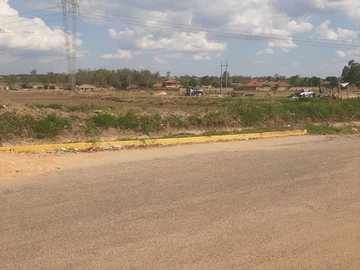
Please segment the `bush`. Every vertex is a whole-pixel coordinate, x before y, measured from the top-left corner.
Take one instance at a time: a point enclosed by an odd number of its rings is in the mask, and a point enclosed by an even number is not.
[[[118,119],[119,125],[120,128],[124,130],[136,130],[140,127],[139,118],[134,112],[130,111],[124,115],[120,115]]]
[[[116,116],[108,114],[101,114],[94,116],[87,120],[93,123],[96,128],[102,128],[106,129],[113,128],[118,128],[119,126],[118,119]]]
[[[0,116],[0,141],[3,141],[18,136],[18,137],[22,136],[26,136],[28,137],[32,136],[33,131],[33,127],[36,121],[35,118],[29,115],[21,116],[16,115],[16,114],[11,112],[7,112],[1,115]]]
[[[50,138],[52,138],[58,135],[62,132],[69,126],[69,122],[68,119],[62,118],[58,116],[55,114],[52,114],[48,115],[43,119],[38,120],[35,124],[34,127],[34,136],[39,139]]]

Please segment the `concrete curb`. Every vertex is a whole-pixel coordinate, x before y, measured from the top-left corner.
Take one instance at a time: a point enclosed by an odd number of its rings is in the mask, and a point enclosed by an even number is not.
[[[122,148],[120,147],[143,146],[170,145],[190,144],[195,143],[216,142],[220,142],[251,139],[272,138],[278,137],[299,136],[307,134],[307,130],[292,130],[290,131],[272,132],[241,134],[229,135],[209,136],[205,136],[181,138],[155,139],[137,140],[106,142],[82,143],[57,144],[39,145],[16,146],[4,147],[0,147],[0,151],[30,152],[49,151],[55,151],[61,149],[72,149],[85,150],[93,148],[115,147]]]

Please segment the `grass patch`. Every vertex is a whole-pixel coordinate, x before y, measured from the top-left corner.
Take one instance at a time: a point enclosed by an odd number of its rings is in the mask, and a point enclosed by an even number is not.
[[[92,105],[78,106],[64,106],[68,112],[73,112],[71,113],[78,112],[86,112],[98,110],[107,110],[109,109],[113,111],[117,109],[116,108],[115,106],[98,106],[91,104]]]
[[[20,116],[15,114],[15,113],[10,112],[6,112],[6,113],[0,115],[0,142],[3,141],[11,139],[14,137],[25,137],[30,138],[33,134],[33,127],[36,122],[35,118],[29,115]]]
[[[55,114],[51,114],[46,116],[46,117],[35,122],[33,129],[34,131],[34,135],[37,139],[52,138],[58,135],[67,129],[71,129],[70,126],[68,119],[60,117]]]
[[[39,104],[35,104],[31,106],[34,107],[41,109],[45,109],[50,108],[50,109],[59,110],[63,109],[63,106],[60,104],[55,104],[45,105]]]
[[[8,112],[0,115],[0,141],[3,141],[11,139],[14,137],[23,137],[27,138],[32,137],[38,139],[52,138],[60,134],[65,130],[71,130],[71,126],[69,120],[65,118],[62,118],[54,114],[47,115],[45,118],[37,119],[30,115],[17,115],[11,112]]]
[[[178,138],[182,138],[193,137],[200,136],[192,133],[180,132],[182,133],[171,134],[164,136],[163,136],[159,139],[163,139]]]
[[[352,129],[352,127],[336,127],[321,125],[311,125],[307,127],[308,134],[313,135],[331,135],[350,134],[354,134],[358,132]]]

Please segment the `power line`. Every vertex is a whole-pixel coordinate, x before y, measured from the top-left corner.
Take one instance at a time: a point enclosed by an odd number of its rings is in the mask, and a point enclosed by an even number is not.
[[[27,24],[15,27],[12,27],[3,29],[4,31],[7,30],[12,30],[21,28],[25,28],[29,26],[37,26],[35,25],[39,26],[39,24],[34,22],[35,23],[27,23]],[[62,21],[63,19],[59,17],[59,18],[51,20],[43,21],[45,24],[52,22]]]
[[[14,22],[17,23],[21,15],[22,16],[28,14],[37,13],[42,11],[53,10],[51,9],[55,9],[58,7],[54,6],[56,7],[52,7],[41,9],[39,9],[31,11],[19,13],[17,14],[18,18],[15,20],[9,21],[5,23],[4,23],[0,25],[5,25],[10,24]],[[55,12],[52,14],[44,15],[42,16],[47,16],[54,15],[55,13]]]
[[[293,36],[279,35],[270,34],[254,35],[247,31],[229,32],[229,29],[219,29],[215,30],[211,29],[205,29],[201,27],[197,26],[191,26],[184,24],[177,23],[173,23],[168,21],[161,21],[153,22],[149,24],[148,21],[140,18],[135,18],[124,15],[108,14],[98,14],[95,12],[89,13],[85,11],[83,13],[84,17],[91,19],[113,22],[115,21],[127,24],[130,23],[137,25],[147,26],[152,27],[167,28],[192,31],[205,31],[209,34],[214,36],[248,40],[260,40],[290,42],[291,40],[299,44],[304,45],[308,45],[326,47],[339,48],[352,49],[356,49],[358,44],[353,43],[349,40],[338,40],[319,38],[309,38]]]

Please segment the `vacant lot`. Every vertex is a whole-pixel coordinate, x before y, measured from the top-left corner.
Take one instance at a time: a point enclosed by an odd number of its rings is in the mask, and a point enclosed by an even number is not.
[[[357,132],[350,124],[345,128],[331,127],[332,123],[350,123],[360,120],[360,99],[356,98],[339,100],[323,99],[315,99],[293,100],[283,96],[290,93],[282,92],[283,97],[262,96],[264,93],[254,93],[259,96],[234,98],[227,96],[221,97],[217,96],[185,97],[181,92],[156,92],[146,91],[90,93],[86,92],[79,93],[63,91],[21,91],[17,92],[0,92],[0,102],[8,108],[0,110],[0,143],[4,144],[44,142],[48,141],[67,142],[102,140],[117,140],[138,137],[185,136],[203,133],[209,134],[229,132],[238,132],[276,130],[295,128],[307,128],[312,132],[318,134],[332,134]]]

